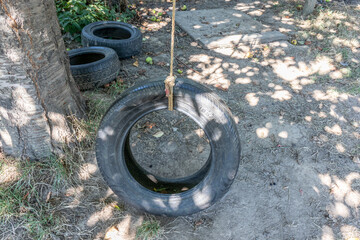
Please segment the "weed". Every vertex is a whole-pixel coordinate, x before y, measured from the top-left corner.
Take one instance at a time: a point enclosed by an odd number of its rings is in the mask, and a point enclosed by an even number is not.
[[[76,154],[80,151],[87,150],[93,148],[95,140],[97,129],[103,116],[115,98],[99,91],[88,91],[83,94],[86,101],[87,109],[87,119],[78,119],[74,117],[69,117],[69,121],[70,121],[75,131],[75,135],[78,142],[80,144],[77,152],[72,152],[66,153],[70,156]]]
[[[154,219],[150,219],[150,220],[145,221],[137,228],[136,233],[136,239],[147,240],[157,239],[162,234],[163,230],[159,222],[160,221],[158,221]]]
[[[350,86],[347,90],[346,92],[353,95],[360,95],[360,84],[358,84],[356,85]]]
[[[51,194],[57,192],[66,185],[66,171],[64,167],[58,159],[52,156],[44,162],[32,161],[14,161],[3,162],[3,165],[9,164],[15,166],[19,175],[16,180],[11,183],[6,185],[1,183],[0,188],[0,229],[5,229],[5,225],[10,222],[15,223],[20,220],[22,227],[26,229],[29,236],[34,239],[44,239],[49,237],[52,232],[56,231],[56,227],[61,223],[61,217],[56,211],[51,200]]]
[[[122,93],[122,92],[128,88],[128,85],[121,80],[118,80],[116,81],[110,85],[107,92],[113,97],[115,97]]]
[[[91,4],[87,4],[87,0],[56,0],[57,13],[62,30],[69,33],[78,41],[80,40],[80,33],[83,27],[93,22],[102,21],[116,21],[127,22],[132,19],[136,16],[136,11],[128,9],[127,8],[125,12],[121,13],[116,12],[115,8],[111,8],[107,7],[103,1],[91,1]]]

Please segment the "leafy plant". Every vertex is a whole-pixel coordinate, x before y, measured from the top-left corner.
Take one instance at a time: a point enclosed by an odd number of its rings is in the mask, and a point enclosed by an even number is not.
[[[107,7],[103,1],[94,1],[90,4],[86,4],[86,0],[55,0],[59,22],[62,28],[63,32],[67,32],[71,34],[76,40],[80,40],[80,35],[82,28],[89,24],[93,22],[102,21],[119,21],[126,22],[130,20],[136,16],[136,11],[134,10],[126,9],[126,11],[122,13],[118,13],[115,8],[111,8]]]
[[[137,239],[148,240],[152,240],[157,238],[162,234],[163,230],[160,224],[160,222],[154,219],[150,219],[150,220],[145,221],[137,228],[136,233],[136,237]]]

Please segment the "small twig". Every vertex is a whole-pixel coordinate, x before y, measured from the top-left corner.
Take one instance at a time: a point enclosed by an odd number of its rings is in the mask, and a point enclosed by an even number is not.
[[[177,126],[178,125],[187,119],[185,118],[187,117],[183,117],[183,118],[176,122],[173,126]]]
[[[175,57],[177,61],[178,61],[187,68],[193,71],[194,72],[198,73],[199,75],[203,76],[203,74],[189,66],[182,61],[177,57]]]

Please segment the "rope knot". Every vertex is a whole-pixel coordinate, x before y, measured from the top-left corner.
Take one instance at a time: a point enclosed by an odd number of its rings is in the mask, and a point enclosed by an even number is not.
[[[165,79],[164,84],[165,82],[165,89],[166,97],[168,97],[168,108],[171,112],[173,109],[173,88],[175,85],[175,81],[176,77],[174,76],[169,76]]]

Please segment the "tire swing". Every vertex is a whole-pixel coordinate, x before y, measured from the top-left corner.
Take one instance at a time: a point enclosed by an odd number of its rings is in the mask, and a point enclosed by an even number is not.
[[[100,171],[110,188],[123,200],[129,204],[143,211],[157,215],[174,216],[189,215],[205,209],[209,207],[225,195],[229,189],[236,175],[240,160],[240,141],[235,123],[230,111],[217,95],[208,88],[191,80],[179,78],[175,79],[173,72],[173,62],[175,23],[175,9],[176,1],[173,1],[172,26],[171,55],[170,77],[137,85],[125,91],[120,97],[108,110],[101,122],[98,130],[96,142],[96,157]],[[130,131],[137,121],[149,114],[167,108],[171,111],[175,110],[185,114],[203,129],[209,140],[211,151],[208,159],[202,168],[195,173],[187,177],[172,179],[156,176],[149,172],[139,165],[132,154],[130,146]],[[165,193],[159,193],[153,189],[170,189]]]

